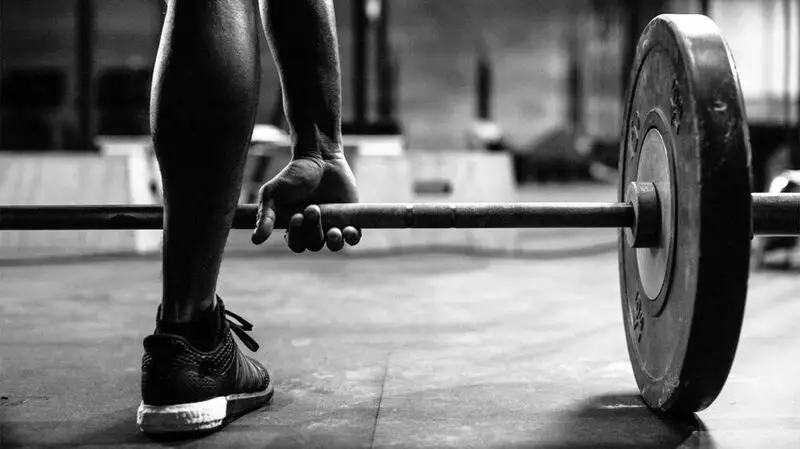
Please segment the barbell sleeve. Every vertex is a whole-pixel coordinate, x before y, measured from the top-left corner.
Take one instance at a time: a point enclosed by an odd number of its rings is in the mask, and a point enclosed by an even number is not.
[[[752,215],[753,225],[753,231],[755,235],[765,235],[784,236],[800,235],[800,194],[794,193],[771,194],[765,193],[753,193],[752,198],[753,211]]]

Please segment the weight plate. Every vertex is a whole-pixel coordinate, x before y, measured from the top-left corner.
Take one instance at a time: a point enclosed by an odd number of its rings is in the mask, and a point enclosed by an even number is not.
[[[619,261],[623,318],[630,359],[643,400],[652,408],[666,413],[691,413],[708,407],[719,394],[728,376],[737,347],[745,305],[748,278],[751,229],[751,186],[749,137],[738,78],[733,58],[716,25],[709,18],[698,15],[663,15],[654,19],[646,28],[638,44],[632,72],[621,143],[619,200],[623,202],[626,189],[631,181],[655,182],[662,211],[659,248],[631,248],[622,229],[619,236]]]

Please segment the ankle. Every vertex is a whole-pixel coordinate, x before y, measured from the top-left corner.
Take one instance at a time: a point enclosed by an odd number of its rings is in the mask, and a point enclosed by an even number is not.
[[[191,345],[197,349],[203,351],[211,351],[217,347],[221,338],[224,321],[216,301],[212,301],[211,305],[208,305],[202,308],[198,307],[190,314],[179,315],[179,318],[188,318],[186,319],[170,320],[168,314],[166,320],[163,316],[158,321],[156,330],[156,334],[165,334],[176,335],[184,338]]]
[[[183,302],[169,301],[165,298],[162,302],[160,309],[159,320],[166,323],[188,323],[195,322],[202,319],[209,310],[215,310],[217,306],[216,294],[198,301]]]

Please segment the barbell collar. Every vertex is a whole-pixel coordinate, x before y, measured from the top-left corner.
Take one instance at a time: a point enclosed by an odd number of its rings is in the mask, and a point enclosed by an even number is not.
[[[627,187],[625,195],[626,202],[631,204],[634,210],[635,221],[633,225],[625,228],[625,236],[630,246],[637,248],[646,248],[657,247],[660,243],[660,237],[662,233],[662,227],[661,207],[656,186],[653,182],[631,182]]]

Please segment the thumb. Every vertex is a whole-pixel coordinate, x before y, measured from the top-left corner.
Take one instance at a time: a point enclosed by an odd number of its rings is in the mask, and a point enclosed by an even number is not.
[[[260,245],[268,239],[273,231],[276,217],[275,207],[275,203],[272,198],[270,184],[265,184],[262,188],[257,213],[255,227],[250,240],[256,245]]]

